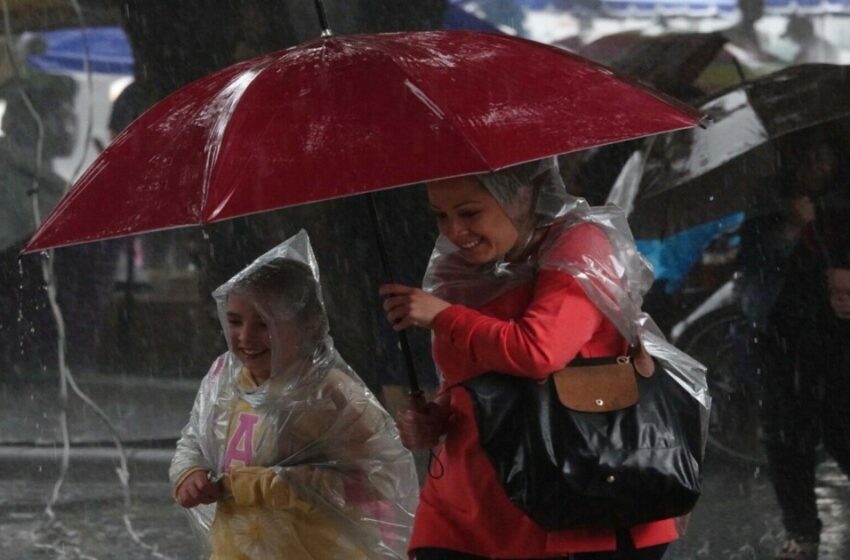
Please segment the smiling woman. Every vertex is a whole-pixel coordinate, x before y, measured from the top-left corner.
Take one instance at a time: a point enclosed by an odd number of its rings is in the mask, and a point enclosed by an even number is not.
[[[545,159],[487,174],[450,179],[428,184],[428,197],[440,234],[421,289],[395,284],[381,286],[387,318],[396,330],[417,326],[433,330],[433,357],[442,377],[440,392],[432,402],[401,413],[397,420],[403,443],[413,450],[441,445],[438,456],[445,468],[442,476],[429,478],[424,487],[410,546],[415,559],[541,558],[568,555],[577,559],[659,559],[678,533],[673,519],[632,512],[610,512],[603,527],[581,518],[578,524],[547,527],[509,491],[489,451],[473,382],[489,374],[542,382],[575,359],[624,355],[630,342],[635,343],[644,328],[639,326],[641,295],[652,276],[636,252],[623,217],[611,209],[595,211],[567,194],[554,159]],[[524,471],[548,457],[514,457]],[[621,517],[643,521],[614,524]],[[493,392],[482,398],[501,403]],[[529,491],[553,492],[551,485]]]

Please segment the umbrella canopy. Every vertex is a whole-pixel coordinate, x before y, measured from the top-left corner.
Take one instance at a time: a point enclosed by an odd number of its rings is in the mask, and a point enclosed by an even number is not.
[[[728,40],[720,33],[672,33],[655,36],[644,36],[636,32],[631,31],[605,36],[583,47],[579,52],[583,56],[600,63],[608,65],[622,74],[633,77],[653,86],[663,92],[674,95],[691,86],[705,69],[713,62]]]
[[[721,33],[675,33],[652,36],[643,35],[634,31],[627,31],[602,37],[582,47],[578,52],[582,56],[609,66],[623,75],[633,78],[676,98],[686,100],[704,97],[702,89],[696,85],[697,78],[711,65],[717,63],[718,57],[727,41]],[[574,193],[579,193],[594,205],[604,202],[621,168],[636,148],[633,142],[625,142],[578,153],[562,161],[563,168],[570,170],[570,177]]]
[[[237,64],[186,86],[158,104],[127,128],[99,157],[57,206],[25,248],[30,251],[173,227],[207,223],[268,210],[445,177],[484,172],[538,158],[695,125],[699,116],[687,107],[621,79],[606,68],[553,47],[503,35],[453,31],[325,37],[297,47]]]
[[[666,238],[690,228],[748,209],[758,190],[767,186],[766,178],[775,174],[777,160],[774,141],[790,133],[850,115],[850,67],[836,65],[813,64],[794,66],[722,92],[700,108],[716,122],[708,128],[682,131],[658,137],[646,161],[637,191],[631,222],[636,238]]]

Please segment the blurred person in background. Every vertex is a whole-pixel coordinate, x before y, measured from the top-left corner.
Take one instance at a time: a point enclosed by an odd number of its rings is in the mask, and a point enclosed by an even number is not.
[[[811,20],[807,18],[798,16],[791,16],[788,21],[783,37],[789,39],[797,44],[799,48],[793,60],[793,64],[812,63],[830,63],[837,64],[841,62],[841,53],[836,46],[816,34]]]
[[[36,227],[36,211],[40,222],[64,193],[67,182],[52,170],[52,159],[70,154],[73,147],[76,125],[73,103],[77,88],[72,78],[33,71],[17,71],[23,67],[21,60],[14,62],[6,60],[2,66],[10,68],[0,88],[0,98],[5,104],[0,142],[0,271],[0,371],[21,373],[32,366],[40,369],[55,359],[56,351],[54,339],[55,327],[48,308],[40,255],[19,256],[21,249]],[[8,49],[2,49],[4,59],[8,57]]]
[[[763,435],[772,481],[781,510],[786,539],[776,556],[776,560],[813,560],[817,559],[822,525],[818,517],[815,489],[815,472],[818,461],[817,447],[822,444],[846,475],[850,473],[850,416],[846,412],[846,403],[850,397],[850,370],[848,366],[848,322],[842,316],[846,275],[833,270],[850,267],[850,181],[846,157],[835,142],[818,134],[805,137],[803,154],[795,178],[801,191],[806,193],[809,203],[799,202],[800,212],[808,217],[788,258],[782,285],[767,316],[767,335],[762,356],[764,362],[762,410]]]

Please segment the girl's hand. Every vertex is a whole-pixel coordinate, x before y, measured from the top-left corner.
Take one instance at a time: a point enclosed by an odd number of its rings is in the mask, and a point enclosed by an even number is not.
[[[412,450],[433,448],[438,444],[441,436],[447,431],[449,414],[448,407],[433,401],[421,408],[416,410],[410,409],[401,411],[396,420],[402,442],[405,447]]]
[[[387,296],[384,302],[383,307],[386,312],[387,318],[395,331],[403,330],[411,326],[417,326],[429,329],[433,328],[433,321],[436,315],[451,305],[447,302],[420,289],[398,284],[387,284],[380,287],[379,292],[380,296]]]
[[[182,482],[177,490],[176,495],[177,501],[182,507],[191,508],[201,504],[209,504],[217,501],[222,493],[218,483],[213,483],[209,478],[209,471],[199,470],[190,474]]]

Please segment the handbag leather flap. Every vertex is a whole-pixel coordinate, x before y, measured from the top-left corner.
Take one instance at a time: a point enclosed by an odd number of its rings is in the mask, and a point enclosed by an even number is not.
[[[559,401],[567,408],[581,412],[609,412],[623,409],[635,405],[639,398],[637,381],[633,365],[627,356],[622,356],[614,363],[594,365],[569,366],[552,374]]]

